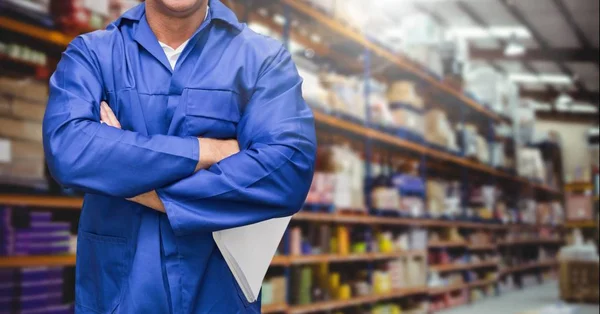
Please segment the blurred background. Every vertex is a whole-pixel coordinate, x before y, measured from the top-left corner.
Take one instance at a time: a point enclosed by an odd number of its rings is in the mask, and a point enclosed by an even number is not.
[[[292,53],[304,80],[303,95],[314,111],[319,140],[317,171],[304,209],[294,217],[269,270],[262,291],[263,313],[348,313],[352,314],[499,313],[505,314],[598,313],[598,207],[599,5],[597,0],[234,0],[224,1],[253,30],[280,39]],[[41,123],[48,95],[47,82],[67,44],[77,35],[101,28],[140,1],[130,0],[0,0],[0,313],[71,313],[74,296],[74,273],[77,224],[83,195],[58,186],[46,172],[42,147]]]

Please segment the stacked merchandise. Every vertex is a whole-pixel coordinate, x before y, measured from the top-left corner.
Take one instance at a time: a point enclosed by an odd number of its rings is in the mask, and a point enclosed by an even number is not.
[[[546,182],[546,178],[547,174],[546,167],[543,161],[541,151],[537,148],[520,148],[517,155],[518,161],[518,175],[535,180],[539,182]]]
[[[10,43],[0,41],[0,59],[7,57],[16,60],[25,62],[30,63],[41,66],[45,66],[47,62],[47,57],[45,53],[31,48],[27,46],[22,45],[12,42],[8,42]]]
[[[487,140],[479,134],[476,126],[471,124],[459,124],[457,128],[457,134],[459,146],[462,150],[465,157],[472,158],[486,164],[490,164],[490,153]]]
[[[264,306],[280,304],[286,304],[287,288],[287,282],[284,276],[275,276],[274,277],[266,278],[263,282],[261,292],[261,304]]]
[[[427,182],[427,207],[429,214],[432,218],[442,218],[453,219],[459,217],[462,213],[460,191],[460,183],[457,181],[447,181],[440,179],[429,179]]]
[[[428,309],[428,305],[424,302],[412,302],[406,306],[402,306],[401,304],[387,303],[383,303],[377,304],[372,308],[371,312],[366,312],[364,313],[377,314],[424,314],[429,313]]]
[[[438,109],[430,109],[425,116],[425,138],[428,143],[436,148],[458,154],[460,150],[458,143],[457,135],[448,118],[445,111]]]
[[[48,93],[47,83],[28,80],[16,80],[0,76],[0,184],[7,184],[41,188],[46,188],[45,165],[42,141],[42,124]]]
[[[483,185],[472,188],[469,194],[469,206],[467,210],[467,214],[471,219],[481,221],[489,221],[494,219],[495,214],[494,210],[496,207],[497,198],[498,200],[500,192],[495,186]]]
[[[69,314],[74,313],[72,304],[63,304],[63,295],[62,291],[64,290],[63,268],[24,268],[20,269],[0,269],[0,313],[4,314],[13,313],[31,314],[36,313],[61,314]]]
[[[409,164],[407,168],[400,172],[397,172],[391,179],[392,183],[400,194],[401,199],[400,212],[401,216],[417,218],[426,217],[427,214],[425,206],[425,199],[426,191],[425,180],[417,174],[418,164]]]
[[[519,98],[518,88],[511,82],[501,74],[492,68],[488,67],[476,67],[465,72],[465,83],[467,92],[479,102],[497,113],[510,117],[512,117],[512,113],[517,106]]]
[[[491,233],[489,233],[482,231],[478,231],[471,233],[468,238],[469,238],[469,244],[473,246],[482,246],[491,245],[493,236]]]
[[[97,29],[103,28],[107,24],[135,5],[139,4],[140,0],[113,0],[91,1],[68,0],[62,1],[52,1],[51,6],[51,10],[55,23],[63,32],[76,34],[82,32],[82,30]]]
[[[421,66],[432,74],[441,79],[444,75],[444,64],[442,59],[441,46],[443,42],[444,32],[440,25],[434,21],[431,17],[425,14],[412,14],[403,18],[399,27],[399,36],[396,37],[400,39],[400,46],[395,48],[402,54]]]
[[[69,253],[71,247],[70,224],[67,222],[55,222],[51,220],[52,216],[50,212],[25,212],[21,210],[15,211],[9,208],[0,208],[0,255],[16,256],[19,255],[56,255]]]
[[[387,101],[389,102],[394,124],[398,129],[397,134],[401,137],[422,143],[425,133],[424,122],[424,102],[422,98],[418,96],[415,83],[408,81],[397,81],[390,86],[387,92]]]
[[[12,16],[17,15],[22,16],[28,19],[48,26],[52,26],[52,20],[50,14],[50,4],[51,0],[2,0],[0,3],[0,12],[4,12],[8,16]]]

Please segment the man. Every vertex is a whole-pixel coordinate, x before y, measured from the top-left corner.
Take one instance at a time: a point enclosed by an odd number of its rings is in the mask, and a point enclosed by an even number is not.
[[[301,96],[301,80],[287,51],[276,41],[254,33],[238,21],[233,13],[218,0],[149,0],[122,15],[105,30],[79,36],[67,48],[50,82],[50,96],[44,123],[44,145],[51,174],[62,184],[86,192],[79,228],[76,276],[76,313],[260,313],[260,302],[248,303],[215,245],[211,232],[294,214],[302,205],[312,178],[316,146],[313,117]]]

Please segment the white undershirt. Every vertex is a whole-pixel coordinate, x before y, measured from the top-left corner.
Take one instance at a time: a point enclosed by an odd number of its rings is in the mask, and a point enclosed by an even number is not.
[[[171,47],[166,44],[159,41],[159,43],[163,50],[171,66],[172,70],[174,70],[177,62],[181,54],[185,48],[189,41],[189,39],[188,39],[177,48],[175,49]],[[206,15],[205,16],[205,21],[208,16],[209,8],[210,7],[207,7]]]

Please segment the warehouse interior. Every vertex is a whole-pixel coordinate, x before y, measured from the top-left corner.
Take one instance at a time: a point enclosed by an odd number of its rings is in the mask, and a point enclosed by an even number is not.
[[[313,111],[318,141],[316,170],[304,207],[292,218],[266,274],[261,291],[262,313],[423,314],[435,313],[578,314],[598,313],[599,175],[599,1],[580,0],[222,0],[251,30],[278,39],[291,53],[303,82],[303,97]],[[141,0],[0,0],[0,313],[73,313],[78,222],[84,194],[61,186],[50,175],[44,159],[42,122],[48,97],[48,81],[67,46],[77,35],[102,29]]]

